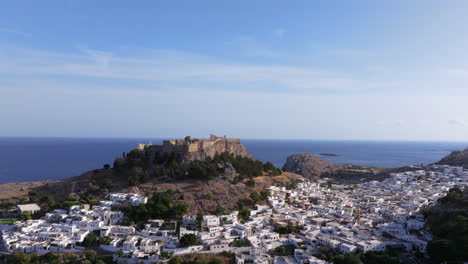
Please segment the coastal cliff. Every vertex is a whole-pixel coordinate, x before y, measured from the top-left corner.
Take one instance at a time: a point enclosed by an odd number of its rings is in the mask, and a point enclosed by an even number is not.
[[[329,162],[310,153],[297,153],[299,154],[294,154],[288,157],[283,169],[285,171],[301,175],[308,179],[329,178],[327,179],[349,183],[356,183],[375,180],[382,180],[387,177],[393,172],[408,171],[419,169],[419,167],[410,166],[399,168],[381,168],[349,164],[336,164]]]
[[[319,178],[323,173],[327,172],[331,172],[336,170],[336,165],[314,155],[310,153],[298,153],[289,156],[286,162],[283,167],[283,170],[293,173],[299,174],[305,177],[310,179],[315,178]]]
[[[466,150],[458,151],[454,151],[452,152],[447,156],[443,158],[435,164],[438,165],[442,165],[459,166],[468,167],[468,149],[464,149]]]

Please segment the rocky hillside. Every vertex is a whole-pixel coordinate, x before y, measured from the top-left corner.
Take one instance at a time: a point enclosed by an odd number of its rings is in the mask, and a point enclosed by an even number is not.
[[[174,200],[188,205],[189,213],[201,212],[207,214],[211,214],[223,208],[228,209],[238,209],[239,205],[251,206],[255,203],[250,197],[253,192],[260,192],[271,185],[286,186],[294,184],[304,179],[301,175],[286,172],[275,176],[265,175],[242,180],[238,182],[233,182],[227,179],[219,178],[204,181],[196,180],[176,180],[165,178],[155,178],[136,186],[130,186],[124,178],[112,169],[100,169],[87,172],[81,176],[55,181],[16,183],[0,184],[0,204],[15,204],[21,201],[38,203],[44,208],[62,203],[71,203],[75,202],[88,203],[95,203],[111,192],[129,192],[150,195],[155,192],[165,192],[169,190],[174,190]]]
[[[309,179],[318,178],[324,173],[328,172],[332,172],[337,169],[337,165],[329,162],[310,153],[298,153],[292,155],[288,157],[286,162],[283,167],[283,170],[293,173],[299,174]]]
[[[65,207],[79,203],[95,204],[110,192],[130,192],[143,194],[149,196],[155,193],[164,193],[169,190],[174,200],[188,205],[189,212],[213,213],[227,209],[235,209],[245,206],[250,206],[257,202],[265,202],[265,198],[261,201],[255,198],[251,198],[252,193],[257,192],[256,196],[270,185],[280,185],[284,186],[293,185],[304,177],[291,173],[284,173],[269,162],[265,163],[246,157],[236,156],[231,153],[226,152],[209,157],[204,160],[187,162],[180,161],[174,155],[160,156],[155,159],[141,151],[132,151],[122,159],[117,159],[113,167],[105,165],[103,169],[92,170],[80,176],[56,181],[24,183],[15,183],[0,185],[0,202],[6,208],[19,202],[25,203],[30,202],[38,203],[47,211],[56,207]]]
[[[466,149],[462,151],[454,151],[450,154],[447,156],[443,158],[438,162],[435,164],[439,165],[443,165],[460,166],[468,167],[468,149]]]
[[[288,157],[283,169],[285,171],[302,175],[303,176],[308,179],[327,178],[341,182],[352,183],[356,183],[373,180],[382,180],[390,175],[390,173],[418,169],[417,167],[389,168],[381,168],[348,164],[336,164],[329,162],[310,153],[297,153],[299,154],[294,154]]]

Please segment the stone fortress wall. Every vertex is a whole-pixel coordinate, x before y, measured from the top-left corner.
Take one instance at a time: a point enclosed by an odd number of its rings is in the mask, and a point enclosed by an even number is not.
[[[244,157],[253,158],[253,155],[247,151],[246,147],[241,143],[240,139],[233,139],[225,137],[218,137],[212,134],[209,139],[193,139],[188,136],[184,139],[164,140],[161,145],[145,144],[138,144],[137,149],[141,151],[146,151],[153,157],[156,153],[163,154],[168,154],[175,153],[179,159],[184,162],[198,160],[203,160],[209,157],[213,157],[217,154],[227,152]]]

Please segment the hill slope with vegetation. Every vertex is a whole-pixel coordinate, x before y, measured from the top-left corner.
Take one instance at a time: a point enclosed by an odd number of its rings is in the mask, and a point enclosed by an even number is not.
[[[95,204],[111,192],[130,192],[143,194],[152,197],[169,192],[175,204],[186,204],[188,213],[224,213],[230,210],[243,208],[251,206],[255,203],[264,203],[266,198],[259,199],[266,188],[272,185],[292,186],[304,177],[290,173],[284,173],[268,162],[264,163],[260,161],[225,153],[220,154],[202,161],[181,162],[171,155],[159,156],[150,160],[142,151],[133,151],[115,161],[112,167],[106,164],[103,168],[90,171],[80,176],[57,181],[26,183],[14,183],[0,185],[0,200],[2,208],[13,208],[15,204],[33,202],[38,203],[43,209],[43,213],[55,208],[66,208],[75,204]],[[173,210],[167,204],[167,210]]]
[[[468,261],[468,188],[463,191],[458,188],[452,188],[445,197],[441,198],[436,205],[426,212],[427,219],[426,224],[429,229],[434,236],[433,240],[429,243],[427,248],[432,260],[436,263],[441,263],[445,261],[449,263],[459,263]]]

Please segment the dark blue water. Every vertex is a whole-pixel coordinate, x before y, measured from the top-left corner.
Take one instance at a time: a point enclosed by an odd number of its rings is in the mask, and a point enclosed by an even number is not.
[[[123,152],[127,152],[134,148],[137,143],[148,143],[150,139],[111,139],[49,138],[0,138],[0,183],[48,180],[59,179],[79,175],[88,170],[101,167],[107,163],[112,164],[114,158],[121,156]],[[413,164],[426,164],[435,162],[453,150],[464,149],[468,146],[468,142],[384,142],[362,141],[311,141],[289,140],[243,140],[243,142],[256,158],[265,161],[269,161],[281,168],[287,157],[293,153],[308,152],[316,154],[323,153],[333,153],[341,156],[333,157],[327,156],[322,158],[337,163],[349,163],[372,166],[389,167],[395,167]],[[152,143],[159,143],[162,139],[152,139]]]

